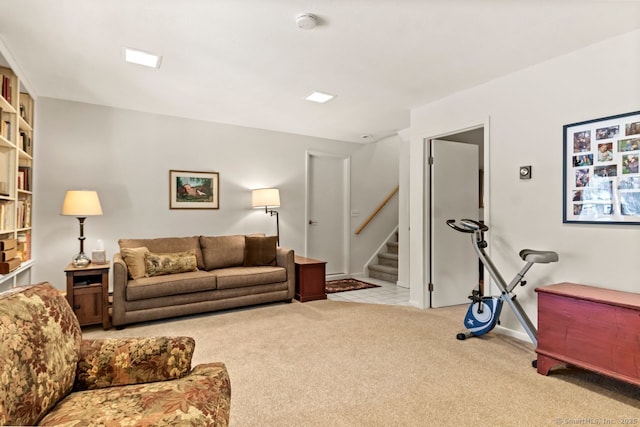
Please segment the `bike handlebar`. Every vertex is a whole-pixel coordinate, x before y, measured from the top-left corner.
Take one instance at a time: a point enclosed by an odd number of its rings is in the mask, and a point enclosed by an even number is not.
[[[469,219],[461,219],[460,223],[464,228],[459,227],[454,219],[450,219],[446,221],[446,224],[457,231],[465,233],[472,233],[478,230],[485,232],[489,230],[487,226],[477,221]]]

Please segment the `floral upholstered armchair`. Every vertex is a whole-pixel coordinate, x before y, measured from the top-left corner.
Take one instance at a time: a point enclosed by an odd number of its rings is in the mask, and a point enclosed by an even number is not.
[[[202,364],[191,369],[191,359],[196,342],[190,337],[171,337],[83,340],[77,319],[64,297],[47,282],[13,289],[0,294],[0,425],[129,426],[167,426],[171,425],[228,426],[230,406],[230,381],[225,365],[221,363]]]

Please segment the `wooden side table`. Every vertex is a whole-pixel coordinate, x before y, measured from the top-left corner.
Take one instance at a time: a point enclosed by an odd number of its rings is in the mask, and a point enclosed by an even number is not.
[[[78,319],[81,326],[101,324],[106,331],[111,326],[109,311],[108,279],[110,266],[108,262],[107,264],[89,264],[89,266],[82,268],[76,268],[70,263],[65,270],[67,282],[67,290],[66,295],[67,299]]]
[[[295,265],[296,285],[295,298],[301,302],[304,302],[316,300],[327,299],[325,288],[325,273],[326,261],[322,261],[299,256],[295,256]]]

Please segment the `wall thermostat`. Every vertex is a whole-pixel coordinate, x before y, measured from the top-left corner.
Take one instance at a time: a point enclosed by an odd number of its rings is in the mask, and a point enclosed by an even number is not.
[[[531,178],[532,166],[521,166],[519,170],[520,178],[521,179],[529,179]]]

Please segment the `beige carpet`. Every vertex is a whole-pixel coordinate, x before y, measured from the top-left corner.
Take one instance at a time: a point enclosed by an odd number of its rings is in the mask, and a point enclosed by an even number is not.
[[[547,377],[537,374],[530,362],[536,357],[531,345],[493,332],[480,338],[457,341],[455,336],[460,330],[465,307],[424,310],[407,307],[363,304],[325,300],[304,303],[276,304],[128,326],[125,330],[102,331],[98,328],[85,330],[85,338],[189,334],[197,340],[194,364],[211,361],[225,361],[230,373],[232,387],[231,426],[256,426],[542,426],[605,423],[608,419],[619,425],[625,417],[640,424],[640,388],[575,369],[559,369]]]

